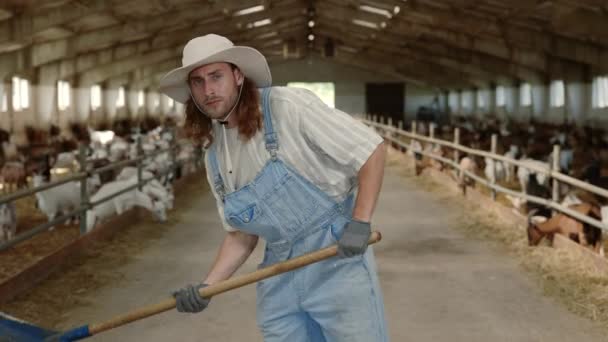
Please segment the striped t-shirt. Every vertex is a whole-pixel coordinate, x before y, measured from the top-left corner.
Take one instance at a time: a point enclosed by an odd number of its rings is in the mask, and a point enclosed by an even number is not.
[[[329,107],[314,94],[306,89],[286,87],[272,87],[270,98],[273,126],[277,134],[279,147],[278,157],[296,171],[337,201],[342,201],[357,185],[357,173],[383,139],[370,128],[346,113]],[[265,147],[263,129],[259,131],[248,141],[242,141],[238,136],[238,128],[224,129],[215,120],[213,126],[214,145],[218,145],[216,153],[221,176],[225,183],[226,192],[230,193],[252,181],[271,157]],[[224,228],[228,231],[235,231],[223,217],[223,204],[213,186],[212,174],[207,153],[205,160],[208,181],[215,197]],[[226,141],[233,168],[231,176],[226,170],[226,148],[223,135],[226,131]]]

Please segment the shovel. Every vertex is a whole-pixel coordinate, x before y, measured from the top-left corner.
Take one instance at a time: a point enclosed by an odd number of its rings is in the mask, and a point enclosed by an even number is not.
[[[137,309],[115,317],[100,323],[86,325],[63,332],[52,331],[0,314],[0,342],[64,342],[80,340],[100,333],[150,316],[174,309],[176,305],[176,300],[172,297],[158,303]],[[209,298],[222,293],[277,275],[291,271],[332,257],[337,254],[337,244],[322,249],[260,269],[254,272],[235,277],[200,289],[199,294],[203,297]],[[368,242],[372,244],[381,240],[381,232],[373,231]]]

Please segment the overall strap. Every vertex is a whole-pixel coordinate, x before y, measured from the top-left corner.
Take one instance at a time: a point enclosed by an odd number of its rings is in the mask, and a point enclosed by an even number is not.
[[[214,144],[214,146],[208,150],[209,156],[209,161],[213,178],[214,188],[217,194],[219,195],[223,203],[225,195],[225,186],[220,174],[219,169],[216,153],[216,148],[217,144]]]
[[[271,87],[263,88],[262,95],[262,104],[264,124],[265,135],[264,136],[266,149],[270,153],[273,160],[276,159],[277,153],[278,148],[279,148],[277,136],[274,130],[271,117],[271,112],[270,97]]]

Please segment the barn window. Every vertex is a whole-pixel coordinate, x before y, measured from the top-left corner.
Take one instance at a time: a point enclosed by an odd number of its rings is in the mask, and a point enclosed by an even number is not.
[[[592,88],[592,100],[593,108],[604,108],[608,107],[608,76],[601,76],[594,78]]]
[[[2,97],[1,101],[2,100],[0,108],[1,113],[2,112],[7,112],[8,110],[7,96],[6,91],[3,91]]]
[[[531,102],[532,94],[531,85],[528,83],[522,83],[520,87],[520,102],[521,106],[530,106],[532,101]]]
[[[333,82],[320,82],[316,83],[296,82],[291,82],[286,85],[289,87],[295,87],[307,89],[311,91],[317,95],[326,105],[332,108],[335,108],[335,88]]]
[[[496,103],[497,107],[505,106],[506,102],[505,93],[505,87],[503,86],[498,86],[496,89]]]
[[[118,90],[118,95],[116,101],[116,106],[117,108],[121,108],[125,106],[125,91],[124,87],[120,87]]]
[[[461,104],[462,108],[467,109],[471,109],[472,107],[472,92],[470,91],[463,91],[461,94]]]
[[[28,80],[17,77],[12,77],[13,95],[13,108],[15,111],[19,111],[23,109],[27,109],[29,106],[29,84]]]
[[[485,108],[486,106],[485,95],[483,90],[479,89],[478,91],[477,89],[477,104],[479,108]]]
[[[71,100],[70,97],[70,91],[71,91],[69,82],[63,81],[58,81],[57,84],[57,102],[58,108],[59,110],[63,110],[67,109],[70,105]]]
[[[144,106],[144,91],[142,90],[141,89],[138,93],[138,107],[140,108]]]
[[[449,106],[453,112],[459,109],[458,106],[458,96],[459,96],[458,92],[454,91],[451,91],[449,94]]]
[[[93,85],[91,88],[90,92],[91,98],[91,110],[95,110],[101,107],[101,87],[98,85]]]
[[[550,87],[550,101],[551,107],[562,107],[564,104],[564,84],[562,80],[555,80],[557,81],[552,81]]]

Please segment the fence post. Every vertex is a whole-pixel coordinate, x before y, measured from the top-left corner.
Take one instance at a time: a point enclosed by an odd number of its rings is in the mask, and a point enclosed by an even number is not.
[[[143,186],[142,182],[143,176],[143,168],[144,160],[137,162],[137,176],[138,190],[142,190]],[[137,148],[137,158],[143,156],[143,152],[142,141],[139,126],[136,130],[137,134],[137,142],[136,140]]]
[[[560,170],[560,154],[561,154],[559,145],[554,145],[553,149],[552,166],[552,171],[555,172],[559,172]],[[555,203],[559,201],[559,182],[556,178],[552,177],[553,184],[552,185],[552,199]],[[554,213],[556,212],[554,209]]]
[[[388,125],[392,127],[393,125],[392,118],[389,117],[388,120]]]
[[[430,123],[429,126],[429,137],[434,139],[435,137],[435,125],[434,123]]]
[[[398,130],[401,131],[403,130],[403,122],[404,121],[400,120],[398,122]],[[399,151],[404,152],[405,152],[405,149],[401,146],[399,146]],[[402,142],[404,140],[400,139],[398,139]]]
[[[85,176],[81,179],[80,190],[80,207],[87,209],[80,213],[79,222],[80,227],[79,227],[81,235],[85,234],[87,230],[86,210],[90,209],[89,208],[89,201],[87,187],[87,182],[89,174],[86,155],[87,154],[86,145],[83,143],[79,143],[79,162],[81,166],[80,169],[81,172],[85,172]]]
[[[178,166],[177,163],[177,156],[178,152],[176,134],[176,127],[170,127],[170,134],[171,138],[169,146],[169,155],[171,163],[171,171],[168,176],[172,184],[176,180],[178,172],[177,171]],[[180,174],[181,176],[181,171]]]
[[[454,130],[454,144],[460,145],[460,131],[458,127],[457,126]],[[455,149],[454,152],[454,161],[457,165],[459,162],[459,150]]]
[[[497,146],[497,134],[492,134],[491,139],[491,152],[492,154],[496,154]],[[492,158],[493,165],[492,170],[491,169],[492,175],[491,183],[493,186],[496,182],[496,165],[498,161]],[[496,192],[494,188],[492,188],[491,191],[491,196],[494,201],[496,200]]]
[[[412,134],[416,135],[417,133],[417,125],[416,121],[412,121],[411,124],[411,130]]]
[[[454,144],[459,145],[460,143],[460,131],[458,127],[457,126],[454,130]],[[460,158],[458,149],[454,149],[454,160],[455,164],[459,165],[459,160]],[[460,168],[457,168],[456,175],[457,175],[457,179],[460,179],[462,170],[461,172]]]

